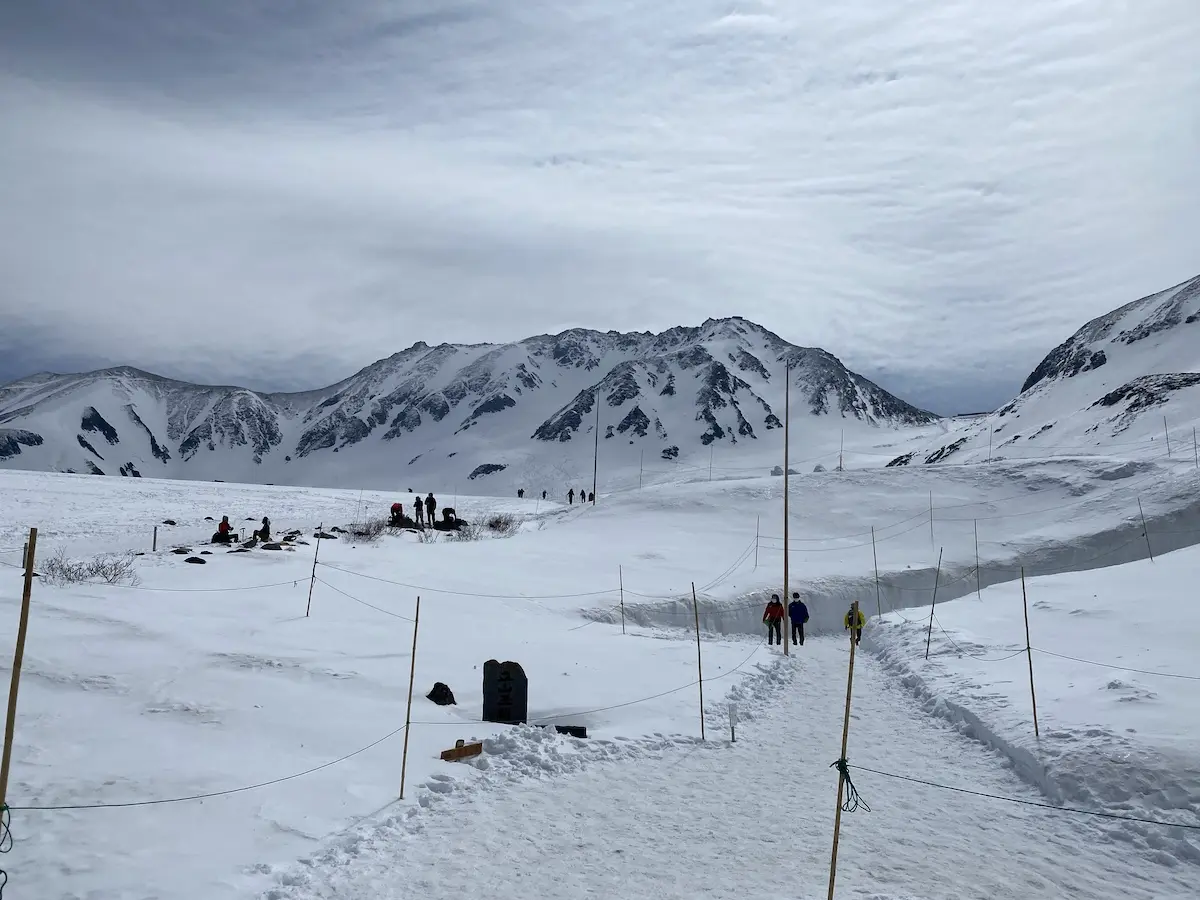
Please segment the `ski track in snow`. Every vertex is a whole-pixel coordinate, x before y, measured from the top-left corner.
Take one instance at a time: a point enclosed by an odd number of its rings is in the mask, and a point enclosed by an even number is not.
[[[729,743],[726,721],[713,715],[709,742],[649,740],[632,752],[519,729],[490,743],[478,767],[451,768],[424,787],[421,809],[360,828],[322,853],[282,872],[263,900],[377,900],[463,896],[486,884],[495,898],[629,896],[739,898],[749,895],[825,897],[837,781],[829,765],[839,754],[847,656],[843,642],[828,638],[810,641],[795,658],[762,665],[737,693],[743,705],[737,743]],[[1200,889],[1200,867],[1127,846],[1113,826],[1079,816],[962,795],[859,772],[854,781],[872,810],[843,814],[837,895],[886,900],[905,898],[1193,898]],[[1008,768],[1005,759],[923,711],[877,661],[864,651],[857,658],[848,760],[863,766],[1035,802],[1042,800]],[[561,776],[530,786],[527,778],[549,770]],[[457,789],[474,780],[476,790]]]

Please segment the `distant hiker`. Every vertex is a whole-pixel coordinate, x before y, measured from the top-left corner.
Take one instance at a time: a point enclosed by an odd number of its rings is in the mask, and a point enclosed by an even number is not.
[[[567,495],[568,503],[573,505],[574,499],[574,490],[570,488]]]
[[[394,527],[400,527],[403,523],[403,507],[401,503],[396,502],[391,505],[389,524]]]
[[[547,491],[543,489],[542,494],[542,500],[546,500],[547,498]]]
[[[849,629],[853,627],[853,634],[856,645],[861,642],[863,628],[866,623],[866,617],[860,608],[857,612],[857,620],[852,627],[852,617],[854,614],[854,608],[852,605],[844,617],[844,630]]]
[[[782,645],[782,622],[785,611],[778,595],[773,593],[771,600],[767,605],[764,611],[763,622],[768,625],[768,644],[778,643]]]
[[[792,639],[793,643],[800,646],[804,645],[804,625],[810,618],[808,607],[800,599],[799,592],[792,592],[793,599],[787,608],[792,627]]]
[[[517,494],[518,498],[523,498],[524,494],[524,489],[522,488],[523,489],[518,489]]]
[[[593,492],[588,492],[588,502],[590,503],[594,503],[595,499],[594,494]]]
[[[218,526],[218,531],[212,535],[211,543],[222,543],[227,544],[233,542],[233,536],[232,527],[226,514],[222,519]]]
[[[257,539],[265,543],[270,541],[270,522],[268,517],[264,516],[262,520],[262,525],[261,529],[254,531],[252,537]]]
[[[415,523],[417,527],[422,528],[424,527],[424,506],[422,501],[418,498],[414,505],[414,509]]]
[[[437,507],[437,503],[432,492],[429,492],[424,502],[425,506],[426,517],[431,526],[435,520],[435,514]]]

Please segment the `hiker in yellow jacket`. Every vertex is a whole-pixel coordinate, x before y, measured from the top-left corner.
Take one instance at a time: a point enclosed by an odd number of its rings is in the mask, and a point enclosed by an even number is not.
[[[857,612],[857,619],[853,627],[853,633],[856,645],[861,642],[863,628],[866,623],[866,617],[860,608]],[[844,630],[851,628],[852,617],[855,613],[855,609],[852,605],[844,617]]]

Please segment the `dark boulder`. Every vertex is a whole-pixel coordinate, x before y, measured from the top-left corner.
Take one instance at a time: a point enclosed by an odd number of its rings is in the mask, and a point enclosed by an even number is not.
[[[190,548],[177,548],[170,551],[174,554],[181,555],[185,555],[189,554],[193,552]]]
[[[186,563],[197,564],[206,564],[206,561],[199,557],[193,556],[186,559],[185,560]]]
[[[266,550],[280,550],[284,549],[282,544],[278,542],[268,542],[261,544],[261,549]]]
[[[456,705],[456,701],[452,692],[447,684],[440,682],[436,682],[431,691],[426,695],[428,699],[437,705],[441,706]]]
[[[163,525],[171,526],[175,526],[177,524],[175,520],[167,519],[162,522]]]

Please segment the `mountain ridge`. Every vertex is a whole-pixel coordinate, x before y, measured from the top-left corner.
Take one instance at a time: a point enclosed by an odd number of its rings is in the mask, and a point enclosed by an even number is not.
[[[500,344],[428,344],[421,340],[333,384],[301,391],[261,392],[237,385],[199,385],[125,365],[76,374],[40,373],[0,386],[0,466],[112,474],[119,461],[121,474],[292,481],[319,478],[310,460],[348,452],[358,465],[379,472],[412,466],[432,452],[469,452],[471,459],[443,465],[466,477],[483,467],[491,477],[515,465],[519,471],[580,469],[573,444],[595,427],[596,399],[601,399],[601,432],[606,442],[619,438],[643,454],[650,448],[666,460],[717,443],[731,448],[780,427],[783,364],[791,364],[794,410],[874,428],[933,424],[939,417],[895,397],[824,350],[793,345],[743,317],[728,317],[654,333],[574,328]],[[118,460],[109,459],[87,433],[107,428],[117,435]]]

